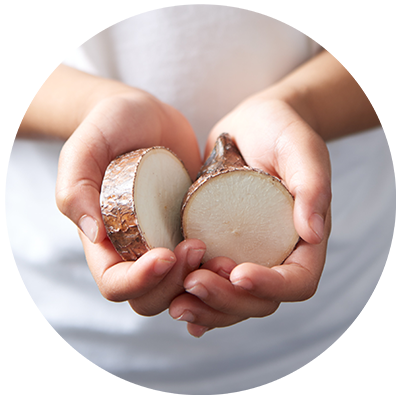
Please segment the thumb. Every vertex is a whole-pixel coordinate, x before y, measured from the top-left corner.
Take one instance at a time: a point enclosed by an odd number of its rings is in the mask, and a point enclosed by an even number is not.
[[[91,242],[95,243],[99,243],[106,238],[106,231],[102,220],[100,206],[100,193],[103,176],[109,162],[110,153],[108,149],[107,144],[100,140],[93,140],[94,136],[91,131],[95,128],[82,124],[74,133],[65,144],[62,150],[59,158],[58,173],[56,187],[56,202],[60,211],[75,223]]]
[[[330,190],[322,184],[317,184],[311,187],[300,186],[292,193],[295,197],[294,214],[294,222],[296,230],[302,239],[311,244],[319,244],[325,239],[326,231],[326,224],[328,223],[329,213],[328,213],[330,201]]]
[[[311,244],[320,244],[327,232],[325,228],[328,222],[331,199],[331,173],[329,153],[325,144],[318,134],[312,135],[305,135],[299,140],[294,143],[292,149],[287,155],[285,174],[284,179],[295,200],[294,207],[294,222],[296,230],[302,239]]]

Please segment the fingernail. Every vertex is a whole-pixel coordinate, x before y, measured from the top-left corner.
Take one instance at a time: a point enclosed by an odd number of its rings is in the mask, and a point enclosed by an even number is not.
[[[229,279],[230,275],[230,272],[226,271],[222,268],[217,271],[217,274],[226,279]]]
[[[176,260],[175,258],[171,256],[170,258],[164,259],[157,259],[154,266],[154,273],[159,276],[164,274],[171,269]]]
[[[253,284],[249,279],[245,278],[235,281],[232,281],[232,284],[236,286],[240,287],[246,290],[250,290],[253,289]]]
[[[93,243],[95,243],[98,233],[98,225],[96,220],[90,216],[86,215],[85,215],[80,218],[78,225],[81,230],[89,240]]]
[[[198,268],[204,255],[205,251],[205,249],[189,249],[187,256],[187,261],[189,265],[192,269],[197,268]]]
[[[310,217],[309,221],[309,225],[310,227],[313,231],[319,238],[322,242],[323,237],[324,227],[324,220],[320,214],[315,213]]]
[[[188,288],[185,288],[185,289],[188,293],[192,294],[201,299],[206,299],[208,296],[208,290],[201,284],[197,284],[192,287]]]
[[[193,314],[189,310],[185,310],[179,317],[175,318],[175,320],[189,322],[193,322],[195,318]]]

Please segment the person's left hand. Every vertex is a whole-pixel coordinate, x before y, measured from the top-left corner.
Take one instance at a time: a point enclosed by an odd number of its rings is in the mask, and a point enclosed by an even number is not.
[[[283,180],[295,199],[294,212],[295,227],[301,238],[296,248],[283,264],[269,268],[249,263],[237,265],[232,260],[225,258],[216,258],[204,264],[202,268],[189,274],[184,282],[186,292],[173,300],[169,309],[170,315],[175,319],[188,322],[188,332],[197,338],[209,329],[228,326],[252,317],[263,317],[274,313],[282,302],[304,301],[314,295],[318,285],[325,261],[327,243],[331,226],[330,211],[331,189],[331,174],[328,150],[323,140],[295,111],[290,105],[283,101],[266,99],[261,96],[256,96],[245,101],[218,123],[211,132],[206,155],[210,151],[219,133],[227,132],[232,136],[248,165],[261,169]]]

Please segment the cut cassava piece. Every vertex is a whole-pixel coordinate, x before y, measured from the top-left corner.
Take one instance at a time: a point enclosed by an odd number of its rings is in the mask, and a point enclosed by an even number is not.
[[[173,250],[182,239],[180,213],[182,200],[192,182],[188,173],[182,162],[169,150],[163,147],[152,147],[127,153],[118,157],[109,164],[103,180],[100,199],[102,216],[108,236],[117,251],[124,260],[135,260],[152,248],[161,247]]]
[[[247,166],[237,147],[228,134],[222,134],[217,140],[213,150],[199,173],[198,178],[191,186],[183,201],[182,210],[182,228],[184,237],[201,239],[206,245],[207,249],[203,259],[204,262],[218,256],[226,256],[238,263],[251,262],[270,267],[281,264],[291,253],[299,240],[293,221],[293,197],[279,179],[262,171]]]

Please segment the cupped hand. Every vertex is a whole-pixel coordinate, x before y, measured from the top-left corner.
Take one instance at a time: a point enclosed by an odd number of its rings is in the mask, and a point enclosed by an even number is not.
[[[325,261],[327,244],[331,226],[330,206],[331,194],[331,175],[329,153],[323,140],[296,112],[290,105],[283,101],[266,99],[261,96],[256,96],[245,101],[218,123],[213,129],[209,138],[206,154],[210,151],[217,136],[223,132],[229,133],[237,144],[245,160],[250,166],[261,169],[282,179],[294,197],[294,219],[295,227],[301,238],[296,248],[283,264],[269,268],[249,263],[236,265],[234,261],[224,258],[217,258],[206,263],[200,270],[192,272],[183,283],[187,293],[178,296],[171,304],[169,312],[173,318],[188,322],[188,332],[195,336],[200,336],[209,329],[231,325],[252,317],[263,317],[274,313],[282,302],[302,301],[311,297],[317,289]]]
[[[188,273],[199,267],[204,250],[204,243],[195,240],[183,242],[173,251],[165,249],[153,249],[135,262],[123,262],[108,239],[102,219],[99,200],[102,181],[107,166],[116,156],[136,149],[155,146],[165,146],[175,152],[185,165],[193,180],[201,164],[200,154],[195,135],[189,123],[178,111],[144,92],[132,89],[104,98],[92,107],[76,130],[66,142],[60,155],[56,192],[56,199],[59,209],[80,228],[80,233],[89,267],[102,294],[107,298],[114,301],[128,300],[136,311],[144,315],[154,315],[166,309],[173,298],[183,291],[183,281]]]
[[[163,248],[156,248],[147,252],[135,262],[123,261],[115,251],[110,241],[106,239],[99,243],[92,243],[84,234],[80,234],[89,268],[102,295],[109,301],[118,302],[127,301],[135,312],[144,316],[153,316],[167,309],[173,299],[184,292],[183,282],[189,273],[199,268],[200,263],[205,251],[205,246],[201,241],[194,239],[183,241],[173,251]]]
[[[109,163],[117,156],[126,152],[142,148],[157,146],[165,146],[175,152],[185,165],[193,180],[201,164],[200,153],[195,135],[189,123],[178,111],[144,92],[133,89],[111,97],[107,97],[94,106],[65,144],[60,155],[56,191],[56,199],[59,210],[72,220],[88,237],[92,242],[97,243],[105,239],[106,233],[100,211],[99,196],[104,173]]]

